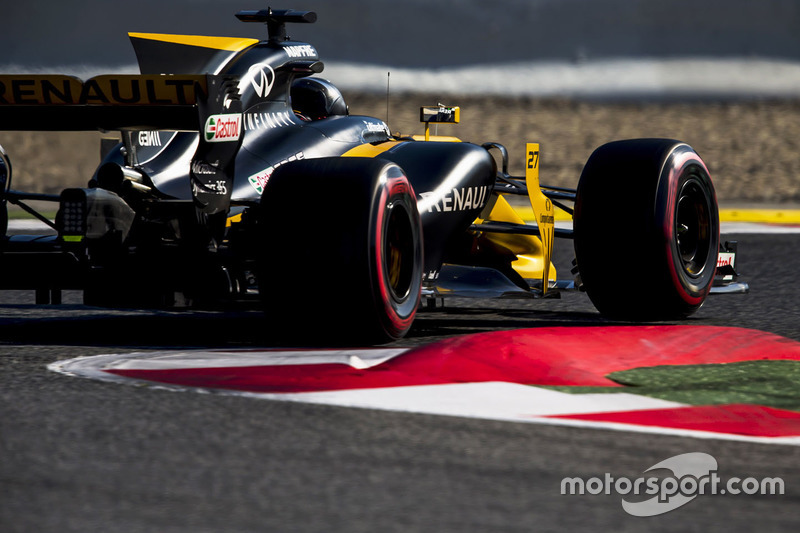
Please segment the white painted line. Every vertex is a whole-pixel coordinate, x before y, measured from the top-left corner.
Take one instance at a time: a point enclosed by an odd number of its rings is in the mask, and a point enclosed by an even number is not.
[[[13,219],[8,221],[8,228],[10,231],[23,232],[38,232],[46,231],[55,234],[56,232],[52,228],[40,221],[35,219]]]
[[[129,354],[123,358],[113,359],[107,363],[98,359],[98,368],[102,370],[149,370],[224,367],[240,367],[261,366],[265,365],[265,356],[270,354],[270,350],[246,351],[220,351],[177,352],[173,351],[138,353]],[[357,369],[365,369],[382,363],[407,351],[406,347],[397,349],[359,349],[325,350],[275,350],[273,355],[268,357],[268,364],[272,366],[327,364],[345,364]],[[92,360],[82,362],[91,366]]]
[[[481,382],[397,387],[288,394],[289,399],[313,403],[440,415],[515,421],[528,421],[533,417],[686,407],[684,404],[626,393],[606,394],[571,394],[539,387],[505,382]]]
[[[721,233],[732,234],[730,233],[751,234],[796,234],[800,233],[800,226],[795,226],[768,224],[744,222],[723,222],[721,225]]]

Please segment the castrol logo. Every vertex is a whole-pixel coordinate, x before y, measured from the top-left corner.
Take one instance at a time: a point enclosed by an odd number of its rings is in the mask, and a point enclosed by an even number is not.
[[[217,115],[211,115],[207,120],[205,126],[205,138],[207,142],[227,142],[236,141],[240,138],[241,124],[241,114],[219,114]]]

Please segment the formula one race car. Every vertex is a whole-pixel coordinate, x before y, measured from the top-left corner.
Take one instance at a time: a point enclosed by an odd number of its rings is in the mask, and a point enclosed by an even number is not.
[[[270,327],[289,330],[295,325],[366,340],[391,340],[406,334],[422,301],[451,296],[552,296],[565,289],[584,289],[600,312],[616,319],[681,319],[699,309],[715,282],[736,288],[733,249],[720,250],[718,212],[714,189],[704,162],[688,145],[674,140],[646,139],[614,142],[598,148],[587,162],[576,191],[539,185],[537,144],[528,144],[525,177],[509,176],[507,150],[497,142],[478,145],[430,135],[427,125],[459,121],[459,108],[437,106],[420,110],[425,136],[395,136],[381,119],[351,115],[337,87],[315,75],[324,70],[315,47],[286,38],[286,23],[314,23],[315,13],[272,9],[237,13],[241,21],[265,23],[269,40],[131,33],[141,75],[104,75],[85,80],[63,75],[0,75],[0,130],[109,130],[121,132],[85,188],[70,188],[55,196],[12,190],[10,160],[0,148],[0,226],[7,235],[7,203],[23,206],[52,227],[56,234],[43,236],[6,235],[0,243],[0,289],[36,289],[38,302],[52,301],[64,289],[82,290],[89,305],[155,307],[210,306],[250,301],[262,302]],[[559,281],[550,260],[555,236],[574,240],[577,277]],[[506,199],[514,194],[529,199],[536,223],[526,223]],[[58,202],[58,213],[53,222],[29,208],[28,199]],[[573,214],[573,228],[555,228],[555,208]],[[615,246],[625,246],[624,261]]]

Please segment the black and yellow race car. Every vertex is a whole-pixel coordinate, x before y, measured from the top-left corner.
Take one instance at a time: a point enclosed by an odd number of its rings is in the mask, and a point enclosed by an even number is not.
[[[267,10],[238,12],[241,21],[267,24],[268,40],[130,33],[142,74],[97,76],[87,80],[63,75],[0,75],[0,130],[104,130],[121,132],[121,142],[106,143],[103,160],[85,188],[70,188],[57,195],[30,194],[12,189],[11,161],[0,148],[0,225],[6,234],[8,203],[29,208],[30,199],[58,202],[55,222],[39,215],[55,232],[45,236],[6,235],[0,244],[0,289],[36,289],[40,301],[56,298],[62,289],[83,290],[86,304],[109,306],[208,306],[260,300],[271,326],[282,331],[300,323],[329,334],[381,341],[404,336],[422,302],[450,296],[552,296],[565,289],[584,289],[601,313],[623,319],[669,319],[687,316],[699,308],[715,283],[736,291],[733,250],[720,250],[718,207],[706,165],[688,145],[670,139],[621,140],[598,148],[588,160],[576,190],[542,186],[538,178],[539,145],[527,144],[525,176],[509,176],[507,150],[499,143],[473,144],[430,135],[429,124],[458,122],[460,109],[439,105],[420,110],[425,136],[394,136],[382,119],[351,115],[341,93],[329,81],[315,76],[324,70],[315,47],[286,38],[286,24],[315,22],[314,12]],[[567,281],[558,278],[551,261],[554,238],[574,239],[576,267]],[[535,221],[527,223],[515,209],[514,195],[527,200]],[[572,215],[573,227],[556,227],[555,210]]]

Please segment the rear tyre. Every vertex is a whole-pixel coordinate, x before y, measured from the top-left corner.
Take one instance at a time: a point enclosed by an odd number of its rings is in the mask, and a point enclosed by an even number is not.
[[[400,167],[387,161],[367,158],[325,158],[293,162],[280,167],[270,178],[263,193],[260,207],[258,277],[260,295],[270,326],[279,333],[302,335],[301,341],[308,342],[308,333],[318,333],[317,341],[384,342],[403,337],[413,322],[420,298],[422,275],[422,244],[421,225],[414,192]]]
[[[592,154],[585,166],[578,185],[574,216],[574,244],[578,267],[583,286],[596,308],[603,314],[612,318],[631,320],[666,320],[683,318],[692,314],[702,305],[713,283],[719,246],[719,218],[715,193],[707,168],[699,156],[687,145],[678,141],[662,139],[640,139],[610,143],[600,147]]]

